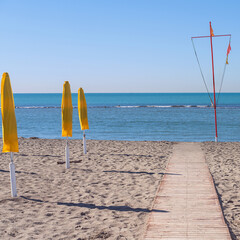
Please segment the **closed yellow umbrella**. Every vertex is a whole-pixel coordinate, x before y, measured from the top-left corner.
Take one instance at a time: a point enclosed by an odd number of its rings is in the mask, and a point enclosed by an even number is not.
[[[82,88],[81,87],[78,91],[78,108],[80,124],[81,126],[81,130],[84,130],[89,129],[88,121],[87,110],[87,106],[85,97],[84,92]]]
[[[70,85],[68,81],[65,81],[63,86],[62,103],[61,107],[62,109],[62,136],[65,137],[72,137],[72,114],[73,112],[72,99]]]
[[[13,95],[10,80],[8,73],[3,73],[1,84],[1,102],[2,124],[2,129],[3,143],[3,147],[2,152],[18,152],[19,150],[18,145],[17,126],[15,114],[15,107]]]
[[[88,129],[89,129],[88,121],[87,110],[87,105],[83,89],[81,87],[78,91],[78,106],[79,118],[81,129],[82,131],[83,129],[83,144],[84,154],[86,154],[86,139],[85,130]]]
[[[61,107],[62,111],[62,135],[63,137],[67,137],[66,144],[65,155],[66,153],[66,168],[68,168],[70,167],[69,156],[68,137],[72,137],[72,116],[73,110],[71,92],[70,85],[68,81],[65,81],[63,86],[62,103]]]
[[[11,160],[9,167],[10,167],[11,190],[12,196],[15,197],[17,196],[16,183],[15,170],[15,166],[13,162],[13,152],[18,152],[19,150],[18,145],[17,126],[15,114],[15,107],[13,95],[10,80],[8,73],[3,73],[2,79],[1,82],[1,102],[2,124],[2,129],[3,147],[2,152],[10,152]]]

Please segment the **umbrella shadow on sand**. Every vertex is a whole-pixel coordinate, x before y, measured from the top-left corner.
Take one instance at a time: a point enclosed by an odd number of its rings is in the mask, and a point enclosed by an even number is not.
[[[19,171],[15,171],[15,173],[21,173],[26,174],[37,175],[37,173],[31,172]],[[9,172],[8,170],[4,170],[0,169],[0,172],[6,173],[10,173]]]
[[[123,212],[143,212],[147,213],[154,212],[159,212],[166,213],[169,211],[153,209],[152,210],[145,208],[134,208],[127,206],[99,206],[94,204],[78,203],[69,203],[59,202],[56,204],[61,205],[67,206],[80,207],[92,209],[105,210],[111,210]]]
[[[161,173],[163,172],[158,173],[150,172],[142,171],[138,172],[130,171],[123,171],[111,170],[107,170],[102,172],[111,173],[122,173],[137,174],[146,174],[151,175],[155,174],[164,175],[174,175],[179,176],[177,175],[181,175],[183,174],[171,173]]]
[[[63,156],[59,155],[53,155],[45,154],[41,155],[39,154],[35,154],[37,155],[33,155],[31,156],[44,157],[52,157],[59,158]]]
[[[153,209],[141,208],[134,208],[127,206],[104,206],[92,204],[84,203],[75,203],[59,202],[55,202],[43,201],[39,199],[35,199],[28,197],[21,196],[23,199],[40,203],[49,203],[66,206],[71,207],[76,207],[92,209],[105,210],[117,211],[124,212],[141,212],[148,213],[155,212],[168,213],[169,211]]]
[[[108,155],[109,156],[117,156],[132,157],[139,157],[150,158],[155,157],[161,159],[166,158],[166,156],[157,156],[149,155],[137,154],[121,153],[106,153],[108,154],[104,153],[87,153],[90,155],[98,155],[100,154],[102,156]]]

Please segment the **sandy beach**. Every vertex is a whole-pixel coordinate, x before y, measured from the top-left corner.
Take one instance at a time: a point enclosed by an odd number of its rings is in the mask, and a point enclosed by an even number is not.
[[[220,200],[225,218],[226,221],[234,238],[236,239],[240,239],[240,142],[226,142],[220,143],[210,142],[206,142],[202,144],[202,148],[206,155],[206,160],[214,180],[215,184]]]
[[[64,154],[65,140],[28,139],[20,138],[19,143],[20,152],[13,155],[16,168],[18,198],[11,198],[9,174],[9,154],[0,154],[0,233],[1,239],[113,239],[141,239],[148,216],[159,184],[162,177],[174,143],[170,142],[136,142],[114,141],[103,141],[87,140],[88,154],[83,157],[81,140],[70,140],[70,169],[65,170]]]
[[[0,154],[0,233],[1,239],[124,239],[141,239],[145,230],[147,219],[152,207],[153,201],[173,148],[174,142],[138,142],[116,141],[105,141],[87,140],[88,154],[83,156],[82,140],[70,140],[70,169],[66,170],[64,157],[65,149],[65,140],[29,139],[19,138],[19,144],[20,152],[13,155],[16,168],[16,172],[18,195],[17,199],[11,197],[8,165],[10,160],[9,154]],[[206,160],[215,183],[225,218],[234,239],[240,239],[240,169],[239,165],[240,153],[240,143],[222,143],[206,142],[201,144],[206,156]]]

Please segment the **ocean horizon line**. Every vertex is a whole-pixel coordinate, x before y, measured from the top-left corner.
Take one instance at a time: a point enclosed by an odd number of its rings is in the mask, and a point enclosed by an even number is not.
[[[84,92],[87,94],[207,94],[209,93],[203,92]],[[38,92],[34,92],[20,93],[16,92],[12,94],[62,94],[62,92],[55,92],[48,93]],[[240,92],[222,92],[219,94],[240,94]],[[72,92],[72,94],[77,94],[77,92]],[[213,94],[213,92],[208,92],[211,94]],[[219,92],[215,93],[218,94],[218,93]]]

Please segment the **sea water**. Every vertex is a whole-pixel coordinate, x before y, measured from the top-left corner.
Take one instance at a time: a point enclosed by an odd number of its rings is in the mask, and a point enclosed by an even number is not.
[[[89,130],[86,130],[87,139],[108,140],[117,140],[158,141],[164,140],[173,141],[214,141],[215,137],[215,127],[214,110],[209,99],[208,94],[201,93],[107,93],[85,93],[88,108]],[[14,94],[18,132],[18,137],[31,137],[48,138],[52,139],[61,138],[61,104],[62,94]],[[218,100],[217,111],[218,133],[219,141],[240,141],[240,93],[222,93]],[[73,110],[73,139],[78,139],[82,138],[82,133],[79,122],[77,104],[77,93],[72,94]]]

